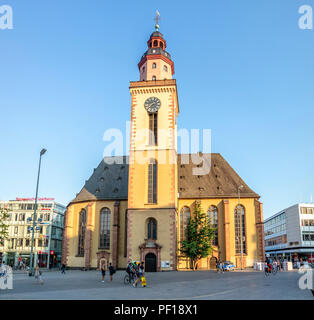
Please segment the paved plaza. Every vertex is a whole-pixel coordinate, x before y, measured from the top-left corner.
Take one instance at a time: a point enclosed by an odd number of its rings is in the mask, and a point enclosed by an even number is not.
[[[99,271],[86,271],[72,270],[63,275],[58,271],[43,272],[44,284],[42,285],[36,283],[34,278],[22,273],[14,273],[13,290],[0,290],[0,299],[85,299],[143,299],[174,300],[179,299],[196,300],[246,300],[257,299],[284,300],[289,299],[310,300],[314,298],[309,290],[302,290],[297,286],[300,275],[296,272],[282,272],[265,278],[264,272],[233,272],[218,274],[214,271],[199,271],[146,273],[148,287],[144,288],[133,288],[132,286],[123,284],[123,279],[126,271],[119,271],[114,275],[114,279],[111,284],[107,274],[105,283],[101,283],[101,276]]]

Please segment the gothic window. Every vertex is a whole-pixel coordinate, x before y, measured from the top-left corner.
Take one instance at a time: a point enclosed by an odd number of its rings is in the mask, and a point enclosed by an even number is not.
[[[235,236],[235,248],[236,254],[241,254],[241,236],[242,238],[242,252],[246,254],[246,244],[245,223],[245,211],[244,207],[242,205],[235,207],[234,214]]]
[[[180,214],[180,241],[182,241],[186,239],[186,228],[190,219],[190,208],[185,206],[185,207],[182,208]]]
[[[147,239],[152,240],[157,240],[157,221],[153,218],[149,218],[147,224]]]
[[[153,69],[157,68],[156,67],[156,63],[153,63],[152,66]]]
[[[218,211],[217,207],[213,206],[210,206],[207,213],[208,217],[208,222],[211,227],[211,228],[215,228],[215,235],[212,241],[212,245],[218,245]]]
[[[110,220],[111,214],[110,209],[107,208],[103,208],[100,213],[100,245],[99,243],[100,248],[109,249],[110,247]]]
[[[157,164],[155,160],[153,159],[151,159],[148,168],[148,203],[157,203]]]
[[[80,256],[84,256],[85,240],[86,222],[86,212],[83,208],[79,214],[79,223],[78,242],[78,255]]]
[[[149,145],[157,145],[158,140],[157,137],[158,139],[157,118],[157,113],[149,113]]]

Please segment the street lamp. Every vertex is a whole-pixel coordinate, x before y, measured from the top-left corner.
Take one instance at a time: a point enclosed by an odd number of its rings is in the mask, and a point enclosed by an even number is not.
[[[43,148],[40,152],[39,164],[38,171],[37,184],[36,189],[36,193],[34,209],[33,218],[32,237],[31,245],[30,264],[30,276],[33,275],[34,268],[33,257],[34,238],[34,231],[36,223],[36,213],[37,209],[38,193],[39,181],[40,173],[41,161],[41,157],[45,154],[47,150]]]
[[[240,185],[238,188],[238,216],[240,220],[239,222],[240,232],[240,244],[241,262],[241,270],[243,270],[243,241],[242,224],[242,219],[240,203],[240,189],[243,189],[243,185]]]

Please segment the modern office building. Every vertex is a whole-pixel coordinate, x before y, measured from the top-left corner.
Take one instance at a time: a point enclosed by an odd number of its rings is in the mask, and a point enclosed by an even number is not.
[[[265,253],[268,254],[272,257],[280,257],[285,258],[289,261],[296,262],[305,261],[314,262],[314,204],[303,203],[299,203],[281,211],[264,221]]]
[[[34,241],[33,245],[34,259],[38,262],[41,267],[57,267],[61,260],[62,246],[62,235],[63,231],[65,206],[55,202],[53,198],[40,198],[38,202],[37,213],[37,221],[34,232]],[[22,260],[24,264],[29,265],[32,236],[33,219],[35,199],[31,198],[16,198],[16,200],[4,201],[0,201],[0,207],[8,209],[10,217],[7,222],[9,226],[8,230],[9,234],[8,239],[4,241],[4,246],[0,246],[0,257],[4,260],[6,264],[17,267]]]

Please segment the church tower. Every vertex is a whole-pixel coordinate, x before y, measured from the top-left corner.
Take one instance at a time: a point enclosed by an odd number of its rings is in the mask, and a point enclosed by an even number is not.
[[[136,261],[144,261],[147,271],[176,270],[176,214],[178,189],[177,182],[177,118],[179,111],[176,80],[172,78],[174,71],[174,65],[170,55],[166,50],[166,42],[157,24],[147,43],[148,49],[141,58],[138,65],[139,71],[139,81],[130,82],[131,104],[131,126],[129,164],[129,177],[127,227],[127,258]]]

